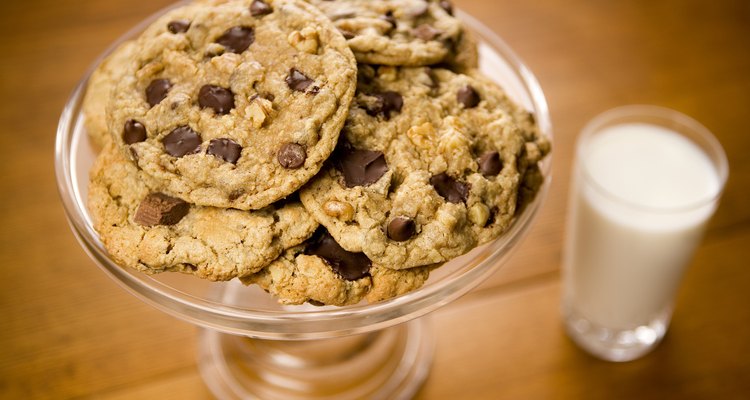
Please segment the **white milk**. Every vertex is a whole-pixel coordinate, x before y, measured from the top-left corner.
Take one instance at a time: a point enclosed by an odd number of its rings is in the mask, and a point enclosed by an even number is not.
[[[639,123],[626,123],[605,128],[591,137],[578,154],[577,183],[573,188],[566,257],[566,306],[595,325],[614,330],[632,329],[647,324],[661,314],[670,312],[672,302],[684,269],[701,237],[704,226],[716,207],[716,201],[710,201],[720,190],[721,180],[712,162],[700,148],[679,134],[659,126]]]

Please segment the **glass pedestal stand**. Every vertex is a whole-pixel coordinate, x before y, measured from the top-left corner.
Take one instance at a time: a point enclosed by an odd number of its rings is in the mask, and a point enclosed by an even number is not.
[[[409,399],[415,394],[427,376],[434,351],[434,336],[427,316],[375,331],[349,335],[345,332],[327,332],[320,338],[296,340],[272,340],[222,333],[214,329],[202,328],[199,335],[198,365],[203,379],[214,394],[222,399]],[[263,304],[269,296],[256,288],[250,289],[235,281],[216,289],[212,297],[224,304]],[[282,310],[286,308],[293,312],[303,309],[312,312],[319,311],[319,307],[306,305],[291,307],[277,306]],[[266,304],[271,309],[274,304]]]
[[[546,180],[535,200],[520,213],[509,230],[500,238],[438,268],[421,289],[384,302],[343,307],[281,306],[270,296],[256,287],[245,287],[238,282],[210,282],[177,273],[166,273],[152,276],[118,266],[110,258],[95,232],[86,204],[89,171],[98,151],[89,141],[82,122],[81,104],[90,71],[77,86],[62,113],[57,132],[55,156],[57,180],[62,202],[72,230],[82,247],[103,271],[132,294],[164,312],[202,327],[199,343],[199,367],[208,387],[219,398],[305,399],[408,398],[414,395],[428,374],[434,343],[429,321],[421,317],[463,295],[496,271],[509,257],[511,252],[527,232],[549,188],[551,157],[547,157],[540,166]],[[504,88],[510,97],[533,112],[542,132],[552,138],[551,126],[546,102],[538,82],[507,45],[489,30],[470,16],[455,10],[479,40],[480,69]],[[122,37],[114,46],[136,35],[166,9],[148,19]]]

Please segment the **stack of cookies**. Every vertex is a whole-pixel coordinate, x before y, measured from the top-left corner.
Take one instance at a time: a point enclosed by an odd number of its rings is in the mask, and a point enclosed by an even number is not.
[[[286,304],[344,305],[388,299],[423,286],[432,269],[502,235],[540,187],[543,178],[537,165],[549,150],[549,141],[539,133],[532,115],[512,102],[501,88],[477,72],[477,47],[447,0],[199,0],[165,13],[136,39],[122,44],[93,72],[83,105],[88,135],[103,148],[92,170],[88,203],[102,241],[116,263],[150,273],[177,271],[216,281],[238,278],[247,285],[257,284]]]

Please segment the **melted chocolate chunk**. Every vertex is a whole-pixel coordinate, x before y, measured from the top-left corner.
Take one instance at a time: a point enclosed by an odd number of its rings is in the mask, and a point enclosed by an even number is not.
[[[179,126],[172,131],[161,140],[167,153],[175,157],[181,157],[190,154],[199,153],[202,140],[200,135],[187,126]]]
[[[295,68],[291,68],[289,73],[285,80],[289,88],[296,91],[304,92],[314,81]]]
[[[134,220],[137,224],[148,227],[159,225],[172,225],[176,224],[188,213],[190,206],[187,202],[177,198],[171,197],[161,193],[151,193],[142,200],[135,214]]]
[[[234,107],[234,95],[231,90],[214,85],[203,85],[199,92],[199,105],[203,108],[211,108],[218,114],[228,114]]]
[[[346,142],[335,154],[334,161],[336,168],[343,173],[345,184],[349,189],[358,186],[368,186],[376,182],[389,170],[383,153],[379,151],[361,150],[355,149]]]
[[[285,143],[279,150],[277,154],[277,159],[281,166],[287,169],[298,169],[304,165],[306,158],[306,151],[304,147],[296,143]]]
[[[390,221],[387,227],[387,235],[389,239],[400,242],[408,240],[416,234],[416,224],[413,219],[407,217],[399,216]]]
[[[430,41],[434,39],[440,35],[441,31],[436,29],[431,26],[427,24],[423,24],[412,30],[412,34],[416,37],[425,41]]]
[[[215,42],[223,46],[232,53],[236,53],[238,54],[243,52],[254,42],[255,38],[254,28],[249,27],[239,26],[235,26],[224,32]]]
[[[458,90],[457,95],[457,101],[463,105],[467,109],[476,107],[480,102],[481,98],[478,92],[472,87],[472,86],[468,85]]]
[[[453,15],[453,7],[452,3],[448,0],[442,0],[438,3],[441,8],[443,8],[449,15]]]
[[[399,93],[392,91],[387,91],[380,93],[374,93],[369,95],[374,97],[378,100],[373,104],[366,108],[367,114],[373,116],[382,115],[386,120],[390,120],[391,114],[395,112],[400,112],[403,106],[403,98]]]
[[[124,142],[129,145],[132,144],[145,141],[147,137],[147,133],[146,129],[144,125],[138,121],[131,119],[124,124],[124,127],[122,137]]]
[[[209,142],[207,153],[228,162],[229,162],[235,165],[241,154],[242,146],[230,139],[225,138],[213,139]]]
[[[191,24],[191,22],[187,20],[175,20],[168,23],[167,28],[171,33],[176,34],[183,33],[187,32]]]
[[[482,175],[486,177],[495,176],[499,174],[502,169],[503,165],[498,152],[496,151],[492,151],[484,153],[480,156],[478,162],[480,171]]]
[[[151,107],[153,107],[161,102],[167,95],[172,86],[171,82],[167,79],[156,79],[151,82],[146,89],[146,97],[147,101]]]
[[[264,1],[262,0],[254,0],[250,7],[251,15],[256,17],[265,15],[269,14],[273,12],[273,8]]]
[[[458,181],[454,179],[445,173],[440,173],[442,174],[435,175],[430,178],[430,183],[441,197],[452,203],[459,203],[467,201],[469,190],[469,185]]]
[[[335,273],[344,279],[350,281],[354,281],[362,278],[368,276],[372,264],[370,259],[364,253],[355,253],[349,252],[342,248],[327,231],[321,230],[307,245],[304,253],[307,255],[314,255],[320,257],[329,265]]]

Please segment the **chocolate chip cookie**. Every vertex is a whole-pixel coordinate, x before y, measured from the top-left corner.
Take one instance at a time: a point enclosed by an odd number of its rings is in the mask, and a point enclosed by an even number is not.
[[[363,252],[373,263],[395,269],[402,269],[445,262],[497,237],[508,229],[519,207],[519,196],[524,203],[530,200],[543,179],[537,165],[549,150],[549,141],[539,133],[532,115],[511,101],[502,89],[487,79],[475,74],[466,75],[439,68],[360,67],[358,91],[338,146],[329,164],[300,194],[303,204],[345,250],[352,252]]]
[[[374,264],[364,254],[347,252],[322,228],[304,244],[287,250],[281,257],[258,273],[241,278],[242,282],[248,285],[257,284],[275,296],[284,304],[301,304],[307,302],[318,305],[335,305],[339,306],[355,304],[364,299],[371,303],[392,298],[421,287],[429,277],[431,267],[421,267],[398,271]]]
[[[168,12],[145,31],[137,41],[135,52],[126,75],[114,88],[107,110],[108,129],[120,149],[156,182],[161,192],[197,205],[244,209],[260,209],[292,193],[316,174],[335,146],[356,86],[356,64],[343,36],[321,12],[305,2],[293,0],[237,0],[191,4]]]
[[[455,63],[462,67],[476,67],[477,61],[476,46],[459,20],[453,16],[453,7],[449,0],[384,0],[380,1],[364,0],[307,0],[322,10],[335,24],[345,36],[359,63],[401,66],[420,66],[441,63]]]
[[[94,220],[94,225],[106,249],[118,264],[151,273],[176,270],[212,280],[224,280],[255,273],[278,257],[283,251],[304,241],[314,232],[318,225],[298,202],[292,201],[267,207],[257,211],[246,211],[197,206],[150,188],[142,172],[119,151],[110,141],[98,158],[91,172],[88,205]]]
[[[135,48],[134,41],[128,41],[121,44],[100,63],[92,73],[89,79],[82,105],[84,117],[84,125],[91,140],[100,148],[104,146],[109,137],[105,112],[105,105],[109,100],[112,89],[122,78]]]

